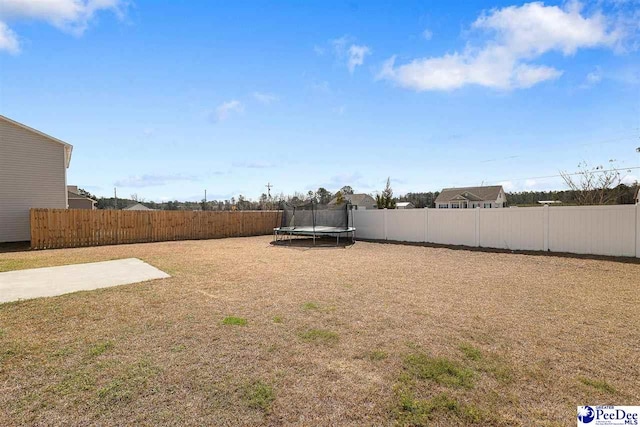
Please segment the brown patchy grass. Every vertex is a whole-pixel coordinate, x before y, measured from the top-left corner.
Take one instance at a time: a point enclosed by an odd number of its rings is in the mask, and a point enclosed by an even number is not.
[[[574,423],[577,404],[636,404],[640,401],[638,351],[640,339],[639,292],[640,265],[609,261],[480,252],[360,242],[351,247],[312,249],[273,247],[268,237],[158,243],[0,254],[0,270],[5,270],[137,257],[169,273],[174,277],[144,283],[0,305],[0,425],[522,425],[568,425]],[[225,317],[246,319],[246,326],[224,325]]]

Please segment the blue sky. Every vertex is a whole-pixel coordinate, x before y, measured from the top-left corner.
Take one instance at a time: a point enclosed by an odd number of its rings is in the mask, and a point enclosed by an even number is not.
[[[333,191],[346,184],[368,194],[382,189],[389,175],[396,193],[437,190],[443,187],[503,183],[508,190],[563,189],[562,180],[537,178],[575,170],[580,161],[603,165],[613,158],[623,168],[640,166],[640,155],[634,151],[640,144],[640,5],[637,1],[537,3],[498,2],[346,1],[318,2],[279,1],[195,2],[92,0],[0,0],[0,113],[75,145],[67,181],[108,197],[117,185],[119,195],[135,194],[148,200],[200,200],[206,188],[210,198],[258,197],[269,181],[277,192],[305,191],[323,186]],[[629,182],[640,175],[637,169],[627,173]]]

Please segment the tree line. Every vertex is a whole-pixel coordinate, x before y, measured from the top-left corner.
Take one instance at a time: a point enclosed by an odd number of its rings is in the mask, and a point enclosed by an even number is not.
[[[264,192],[257,201],[240,195],[226,200],[177,201],[179,200],[161,202],[147,201],[134,194],[129,198],[97,197],[82,189],[78,190],[81,194],[97,201],[96,209],[123,209],[136,203],[140,203],[149,208],[159,210],[205,210],[209,211],[250,210],[268,210],[279,209],[282,202],[297,205],[312,202],[325,205],[335,198],[338,203],[343,203],[347,195],[354,194],[354,189],[350,186],[345,186],[334,193],[322,187],[305,193],[298,192],[288,195],[281,193],[271,197]],[[608,188],[538,191],[506,192],[507,206],[538,206],[540,201],[558,201],[565,205],[608,204],[631,204],[635,203],[634,197],[640,186],[620,183],[614,187]],[[389,179],[385,188],[379,193],[374,196],[379,208],[393,208],[397,202],[410,202],[417,208],[435,208],[435,201],[439,194],[439,191],[421,192],[410,192],[394,198]]]

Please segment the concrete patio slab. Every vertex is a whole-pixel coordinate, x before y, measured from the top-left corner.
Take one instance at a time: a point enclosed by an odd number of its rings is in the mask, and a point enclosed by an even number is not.
[[[23,270],[12,271],[0,273],[0,303],[32,298],[54,296],[84,290],[90,290],[170,277],[168,274],[136,258],[118,260]]]

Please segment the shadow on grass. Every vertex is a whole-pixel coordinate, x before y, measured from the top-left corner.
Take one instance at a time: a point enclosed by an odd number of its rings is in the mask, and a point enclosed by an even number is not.
[[[494,253],[519,254],[525,255],[583,259],[609,261],[632,264],[640,264],[640,258],[620,256],[608,256],[602,255],[580,254],[563,252],[515,250],[480,247],[473,247],[461,245],[451,245],[422,242],[412,242],[389,240],[366,239],[358,238],[359,241],[375,243],[414,246],[434,248],[442,248],[447,249],[479,252]]]
[[[339,243],[335,237],[316,237],[315,242],[313,238],[308,236],[291,236],[291,240],[288,236],[281,236],[279,240],[270,242],[272,246],[283,247],[298,249],[331,249],[348,248],[354,245],[355,242],[352,241],[351,237],[340,237]]]

